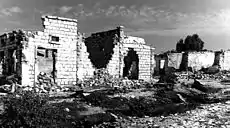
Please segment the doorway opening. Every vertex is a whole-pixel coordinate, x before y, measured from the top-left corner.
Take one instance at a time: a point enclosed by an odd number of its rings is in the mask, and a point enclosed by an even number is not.
[[[123,69],[123,77],[127,77],[128,79],[132,79],[137,80],[139,75],[139,61],[138,54],[134,50],[133,48],[129,48],[129,50],[127,56],[124,57],[124,63],[125,65]]]
[[[40,74],[45,74],[51,77],[52,80],[53,78],[53,82],[56,83],[57,73],[56,65],[57,57],[57,49],[49,49],[41,47],[38,47],[37,50],[37,61],[38,71],[36,71]]]
[[[3,75],[4,73],[4,66],[5,61],[4,57],[5,59],[4,51],[1,51],[0,54],[0,75]]]
[[[17,49],[8,49],[8,57],[6,57],[7,59],[7,66],[6,64],[7,68],[6,67],[7,71],[7,73],[5,74],[10,75],[16,74],[17,67],[16,69],[17,64],[15,63],[17,63],[16,50]]]

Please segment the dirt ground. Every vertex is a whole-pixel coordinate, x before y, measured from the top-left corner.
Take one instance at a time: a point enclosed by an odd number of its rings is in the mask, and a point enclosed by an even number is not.
[[[104,128],[108,127],[135,128],[191,128],[212,128],[210,127],[230,128],[230,95],[228,94],[229,86],[228,82],[221,83],[217,81],[199,81],[194,86],[195,80],[186,81],[181,79],[179,83],[174,84],[172,88],[166,83],[161,83],[155,84],[150,87],[136,89],[128,88],[130,89],[118,88],[88,88],[74,92],[62,92],[50,94],[51,97],[48,103],[64,110],[72,120],[74,127],[85,127]],[[202,91],[205,87],[214,91],[208,92]],[[0,104],[1,108],[1,113],[3,111],[2,104]],[[200,91],[200,87],[202,87]]]
[[[181,128],[185,127],[188,128],[192,127],[203,128],[220,127],[226,128],[230,127],[230,106],[229,97],[225,95],[224,99],[219,93],[213,93],[207,94],[193,88],[182,87],[180,83],[179,87],[175,86],[173,90],[161,88],[150,88],[130,89],[125,91],[110,89],[97,89],[93,91],[88,89],[85,93],[76,95],[71,94],[72,96],[65,94],[67,98],[57,98],[50,103],[61,103],[65,102],[70,104],[64,107],[70,109],[69,113],[73,116],[76,112],[75,108],[78,108],[77,114],[80,114],[80,119],[84,119],[84,123],[85,127],[104,128],[104,127],[141,128],[153,127],[160,128]],[[73,107],[70,103],[77,102],[77,106]],[[226,86],[221,85],[220,88],[226,89]],[[210,81],[202,81],[202,83],[210,83]],[[195,82],[188,82],[187,80],[187,84]],[[79,106],[81,107],[81,111],[79,111]],[[104,116],[107,119],[103,119]],[[211,86],[214,84],[212,82]]]

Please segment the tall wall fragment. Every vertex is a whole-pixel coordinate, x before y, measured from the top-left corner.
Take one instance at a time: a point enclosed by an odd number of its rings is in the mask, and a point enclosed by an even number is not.
[[[154,59],[154,48],[151,47],[146,45],[144,39],[138,37],[126,36],[124,32],[124,28],[125,27],[121,26],[115,29],[103,32],[93,33],[90,37],[86,38],[86,45],[89,53],[89,57],[91,61],[95,68],[106,68],[109,72],[112,75],[116,77],[122,77],[125,65],[124,60],[128,53],[129,49],[133,49],[136,53],[139,59],[137,67],[138,69],[138,77],[139,79],[150,80],[152,75],[155,62]]]

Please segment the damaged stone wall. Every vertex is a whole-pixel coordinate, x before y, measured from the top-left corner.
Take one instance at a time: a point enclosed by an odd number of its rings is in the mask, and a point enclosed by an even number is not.
[[[21,56],[17,56],[18,61],[20,62],[20,66],[18,66],[19,72],[22,78],[21,83],[23,85],[28,85],[33,86],[37,82],[37,78],[38,74],[42,71],[41,68],[41,61],[45,61],[39,57],[38,52],[39,47],[46,49],[51,49],[56,51],[55,60],[55,67],[53,70],[56,74],[55,73],[57,79],[56,82],[59,85],[71,85],[76,84],[77,60],[77,45],[78,41],[77,20],[71,19],[52,16],[43,16],[42,18],[44,29],[43,31],[37,31],[33,32],[29,31],[23,31],[23,36],[24,34],[27,40],[21,40],[19,44],[15,44],[14,45],[15,41],[11,41],[9,42],[13,44],[8,44],[9,41],[6,41],[4,43],[5,46],[1,46],[1,51],[5,51],[4,52],[7,58],[8,54],[6,49],[12,48],[17,49],[16,54]],[[10,40],[10,38],[5,35],[3,40]],[[51,63],[44,63],[47,67],[47,64],[51,66]],[[6,65],[6,71],[8,70]],[[4,64],[8,65],[7,63]]]
[[[166,56],[162,54],[157,54],[159,55],[155,55],[154,60],[155,60],[154,75],[159,75],[160,74],[160,70],[163,68],[166,68],[164,67],[168,65],[167,56]],[[165,63],[162,63],[163,62]]]
[[[111,30],[92,34],[90,37],[86,38],[78,31],[77,20],[53,16],[42,16],[44,31],[21,31],[20,41],[12,40],[11,35],[15,35],[15,32],[5,34],[1,36],[1,44],[0,51],[1,53],[0,60],[2,64],[2,73],[8,75],[13,74],[13,67],[9,67],[10,62],[9,58],[15,58],[15,71],[22,77],[21,84],[24,85],[28,85],[32,86],[38,82],[38,76],[41,76],[41,72],[45,72],[47,74],[53,75],[54,80],[57,85],[73,85],[79,80],[84,80],[93,77],[95,69],[106,68],[110,74],[115,77],[120,77],[124,75],[123,71],[126,66],[127,69],[127,64],[124,63],[125,59],[137,58],[131,61],[132,64],[128,66],[128,70],[135,71],[137,75],[136,79],[150,80],[152,75],[155,62],[154,59],[154,48],[146,45],[144,39],[136,37],[128,36],[124,35],[124,28],[121,26]],[[131,48],[133,52],[129,52]]]
[[[22,72],[21,67],[22,66],[21,64],[23,60],[23,56],[22,51],[23,45],[22,43],[27,40],[23,31],[19,30],[18,31],[14,31],[12,32],[6,33],[0,36],[0,56],[1,70],[1,74],[5,76],[15,75],[20,76],[21,76]],[[18,82],[19,84],[23,81],[19,80]]]
[[[87,51],[89,54],[88,58],[89,58],[94,68],[94,69],[98,69],[105,68],[109,71],[110,74],[116,77],[119,77],[119,46],[117,42],[119,41],[120,31],[119,27],[118,29],[111,30],[103,32],[93,33],[90,37],[86,38],[85,43],[87,47]]]
[[[88,79],[93,77],[95,69],[93,66],[93,65],[89,58],[89,53],[87,52],[87,48],[84,41],[85,39],[84,35],[83,35],[79,33],[79,38],[77,46],[77,55],[78,53],[77,62],[77,77],[79,80],[83,80]]]
[[[122,43],[124,38],[124,27],[122,26],[118,26],[120,27],[115,28],[117,29],[111,30],[115,32],[113,38],[114,36],[113,41],[113,43],[114,45],[112,57],[107,66],[108,72],[115,77],[122,77],[123,73],[123,64],[122,66],[123,60],[123,55],[122,51],[123,47]]]
[[[129,36],[125,36],[124,38],[123,49],[124,56],[126,55],[129,49],[129,48],[133,48],[136,52],[138,56],[139,60],[139,66],[138,64],[139,70],[138,80],[139,79],[147,80],[147,81],[151,79],[153,70],[154,70],[152,65],[154,64],[154,56],[152,50],[154,49],[150,47],[145,44],[145,40],[142,38]],[[122,63],[123,65],[125,64],[123,63]]]
[[[0,51],[0,75],[3,75],[3,71],[4,65],[3,67],[4,63],[4,51]],[[1,40],[0,39],[0,41],[1,41]],[[1,43],[0,42],[0,44],[1,44]]]
[[[221,70],[230,70],[230,51],[221,51],[223,52],[219,52],[219,64],[221,68]]]
[[[180,69],[180,67],[182,60],[183,53],[169,53],[168,55],[167,53],[168,63],[168,67],[171,67],[175,69]]]
[[[166,74],[172,72],[174,72],[180,70],[183,56],[183,53],[168,53],[166,58],[168,59],[164,62],[166,63],[165,66],[165,70]]]
[[[125,65],[124,58],[126,57],[127,58],[128,53],[130,49],[133,49],[135,53],[138,57],[138,62],[139,63],[135,64],[135,67],[138,71],[138,79],[150,80],[153,72],[154,72],[154,63],[155,65],[154,56],[154,51],[153,53],[154,48],[151,47],[146,45],[144,39],[136,37],[128,36],[125,35],[123,26],[120,26],[115,29],[103,32],[93,33],[90,37],[86,38],[85,42],[89,53],[89,58],[94,66],[95,69],[105,68],[108,70],[109,74],[113,75],[115,77],[120,77],[124,76],[123,69],[124,71]],[[134,67],[134,65],[133,65],[128,68]]]
[[[57,80],[56,80],[58,85],[71,85],[76,84],[77,76],[76,77],[77,67],[77,52],[78,34],[77,21],[78,20],[59,17],[51,16],[43,16],[42,19],[44,28],[44,32],[38,32],[34,33],[32,37],[29,38],[29,47],[33,47],[31,52],[34,53],[35,49],[37,51],[36,47],[42,47],[48,49],[53,49],[57,51],[56,56],[56,62],[55,66],[56,66],[55,73],[56,71]],[[40,73],[36,69],[37,65],[31,66],[31,70],[35,68],[35,76],[36,76]],[[36,57],[36,61],[38,61]]]
[[[155,62],[154,75],[158,75],[160,74],[160,70],[161,70],[161,74],[162,72],[167,74],[168,73],[178,70],[180,70],[181,65],[182,61],[183,53],[165,53],[163,54],[155,55]]]
[[[213,52],[184,52],[180,53],[167,53],[158,55],[157,54],[155,58],[156,64],[155,71],[155,75],[159,75],[160,71],[160,62],[161,60],[165,60],[164,63],[164,71],[166,74],[171,72],[178,71],[185,71],[189,68],[195,71],[199,70],[203,68],[207,68],[214,65],[215,64],[214,61],[216,57],[215,53]]]
[[[213,52],[189,52],[188,55],[188,67],[190,67],[195,71],[200,70],[203,66],[203,68],[207,68],[213,65],[214,63],[215,57],[215,53]]]

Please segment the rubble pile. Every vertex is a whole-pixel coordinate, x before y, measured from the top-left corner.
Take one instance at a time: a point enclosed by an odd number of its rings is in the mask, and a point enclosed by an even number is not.
[[[7,76],[3,76],[5,75],[0,76],[0,92],[7,93],[11,92],[11,93],[15,92],[15,90],[21,85],[19,85],[21,77],[15,74]]]
[[[135,89],[143,88],[147,87],[148,88],[152,87],[152,84],[143,80],[135,80],[123,79],[122,81],[122,85],[121,83],[120,88]]]
[[[228,77],[229,75],[230,74],[225,74],[221,72],[214,74],[206,74],[202,72],[198,73],[196,73],[194,77],[197,79],[201,79],[206,80],[211,79],[218,80],[222,80]]]
[[[100,86],[101,87],[111,87],[124,88],[133,89],[143,87],[150,86],[150,83],[146,82],[143,80],[130,80],[126,78],[117,78],[113,76],[110,75],[107,70],[103,69],[98,69],[94,72],[94,76],[91,78],[81,83],[81,86],[86,87]]]
[[[195,73],[189,72],[178,72],[174,73],[176,74],[178,79],[195,79],[193,78],[197,79],[208,80],[210,79],[215,80],[222,80],[227,78],[230,77],[230,73],[228,72],[220,72],[213,74],[209,74],[202,71],[199,71]]]
[[[65,88],[57,85],[56,83],[55,85],[54,78],[53,80],[52,75],[49,75],[43,72],[40,72],[37,77],[37,81],[35,86],[23,86],[23,90],[35,90],[37,92],[58,92],[67,90],[69,90]]]
[[[52,88],[50,87],[53,87],[55,84],[53,80],[52,76],[50,76],[47,74],[43,72],[40,72],[38,76],[37,77],[37,86],[41,87],[48,91]]]
[[[119,80],[118,78],[114,78],[113,76],[109,75],[108,71],[104,69],[98,69],[94,72],[94,76],[91,78],[81,83],[83,87],[101,86],[110,86],[108,87],[118,86],[120,81]]]
[[[191,72],[176,72],[174,73],[177,77],[177,79],[184,79],[193,78],[191,76],[194,74]]]
[[[0,86],[0,92],[3,93],[7,93],[11,91],[11,85],[6,85],[8,84]]]

